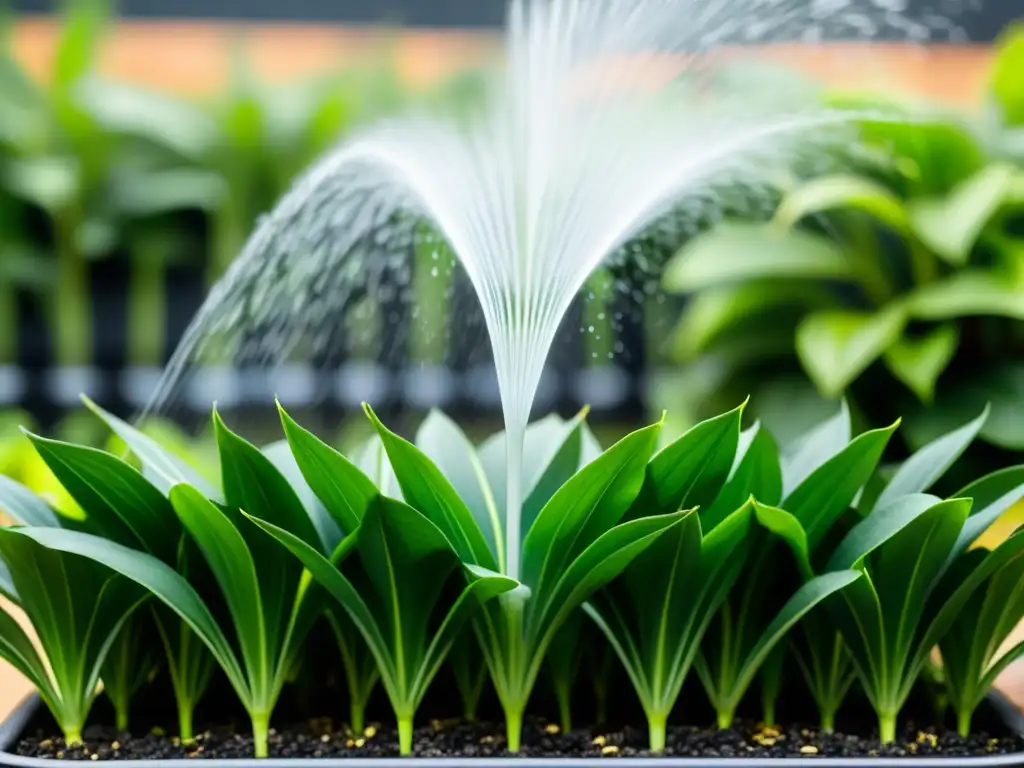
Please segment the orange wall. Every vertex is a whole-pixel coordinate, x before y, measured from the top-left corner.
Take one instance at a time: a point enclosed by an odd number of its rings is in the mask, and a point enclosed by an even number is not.
[[[136,21],[119,23],[103,48],[101,69],[112,76],[181,93],[201,94],[218,91],[228,79],[229,42],[241,35],[249,46],[258,73],[275,83],[355,63],[365,64],[375,56],[394,56],[400,73],[411,85],[431,83],[464,67],[495,60],[501,41],[494,33],[463,31],[384,31],[323,25],[230,25],[210,23]],[[988,46],[938,46],[925,49],[896,45],[848,45],[821,47],[782,46],[768,50],[769,55],[805,69],[832,84],[902,92],[962,105],[974,104],[982,93],[992,52]],[[15,36],[16,53],[34,73],[45,78],[56,39],[56,28],[50,19],[21,20]]]

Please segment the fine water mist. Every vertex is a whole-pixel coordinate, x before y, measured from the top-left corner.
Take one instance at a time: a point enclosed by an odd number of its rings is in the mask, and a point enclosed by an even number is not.
[[[519,570],[522,440],[544,367],[560,322],[587,279],[607,258],[622,258],[631,239],[671,212],[714,205],[722,187],[766,185],[800,157],[817,155],[851,138],[851,113],[825,110],[814,88],[767,90],[754,94],[719,76],[718,64],[735,56],[738,46],[788,41],[811,43],[834,39],[923,41],[956,35],[947,1],[908,17],[904,0],[513,0],[509,8],[504,71],[495,73],[478,102],[448,111],[419,111],[361,131],[318,162],[267,217],[202,308],[169,365],[150,410],[159,410],[192,365],[207,359],[243,359],[269,365],[324,355],[337,340],[339,315],[360,296],[408,296],[410,255],[438,236],[437,251],[454,254],[479,300],[493,352],[507,434],[506,574],[516,577]]]

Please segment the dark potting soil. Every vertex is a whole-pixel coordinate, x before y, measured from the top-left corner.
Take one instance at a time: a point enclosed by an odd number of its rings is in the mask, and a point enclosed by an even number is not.
[[[950,730],[930,728],[922,731],[909,722],[895,743],[882,747],[876,738],[838,733],[826,734],[809,727],[769,728],[750,722],[741,722],[733,729],[723,731],[685,727],[668,728],[666,756],[771,758],[801,756],[861,757],[870,756],[932,756],[961,757],[1024,752],[1024,737],[1003,734],[993,738],[982,732],[965,739]],[[252,758],[252,737],[229,726],[204,732],[189,746],[157,729],[143,735],[119,734],[111,728],[93,727],[85,731],[86,744],[67,747],[61,738],[26,737],[16,746],[21,756],[78,760],[94,760],[210,758]],[[392,757],[398,755],[396,733],[390,728],[374,724],[358,735],[329,720],[315,720],[270,732],[269,748],[272,757],[298,758]],[[564,734],[555,726],[536,722],[526,725],[520,757],[607,757],[648,755],[646,730],[628,728],[617,731],[583,729]],[[435,721],[415,731],[415,755],[421,757],[507,757],[502,727],[495,725]]]

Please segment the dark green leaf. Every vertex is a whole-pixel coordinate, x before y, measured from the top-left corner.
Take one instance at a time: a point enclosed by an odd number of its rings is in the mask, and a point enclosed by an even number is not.
[[[951,556],[956,557],[968,547],[997,520],[1000,515],[1024,497],[1024,466],[1016,466],[994,472],[969,484],[953,495],[958,498],[968,498],[973,499],[972,511],[965,524]]]
[[[777,449],[769,433],[758,425],[741,434],[741,443],[737,451],[737,462],[730,477],[708,510],[700,512],[702,529],[712,531],[728,516],[738,509],[751,497],[768,504],[778,504],[782,494],[782,477]]]

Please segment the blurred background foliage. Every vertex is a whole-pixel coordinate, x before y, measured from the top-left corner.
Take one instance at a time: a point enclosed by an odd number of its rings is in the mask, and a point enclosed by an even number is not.
[[[751,393],[752,410],[784,441],[837,408],[837,400],[845,397],[862,423],[877,426],[903,416],[902,436],[911,450],[992,406],[992,414],[982,435],[988,447],[972,455],[974,462],[1004,466],[1024,447],[1024,24],[1009,28],[1000,41],[981,115],[953,114],[932,107],[848,94],[829,94],[834,105],[874,106],[878,118],[859,121],[860,144],[837,170],[779,185],[777,205],[768,219],[732,217],[684,244],[665,269],[664,288],[687,299],[667,351],[680,367],[677,375],[664,378],[655,399],[674,411],[680,426],[723,410]]]

